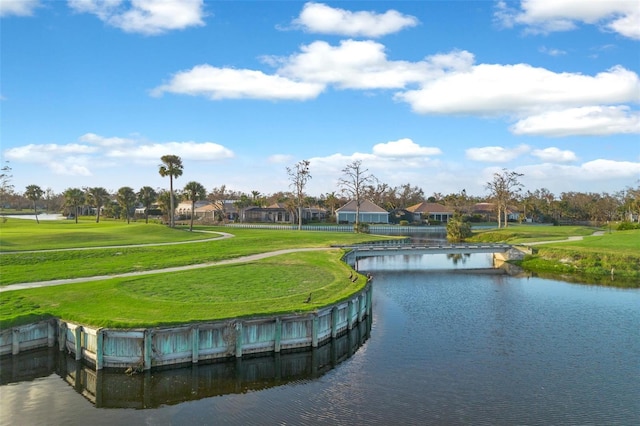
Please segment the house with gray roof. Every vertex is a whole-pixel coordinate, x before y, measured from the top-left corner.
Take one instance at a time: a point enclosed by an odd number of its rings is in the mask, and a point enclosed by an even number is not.
[[[389,212],[368,200],[363,200],[360,205],[359,212],[359,223],[378,223],[389,224]],[[357,207],[355,200],[351,200],[343,206],[336,210],[336,222],[340,224],[350,224],[355,223]]]

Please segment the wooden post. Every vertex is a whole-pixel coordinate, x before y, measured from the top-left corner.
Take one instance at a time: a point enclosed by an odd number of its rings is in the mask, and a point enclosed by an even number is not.
[[[351,330],[353,327],[353,317],[352,313],[353,307],[354,306],[353,299],[352,299],[348,301],[347,315],[348,325],[348,330]]]
[[[275,331],[274,340],[274,352],[279,353],[281,349],[281,344],[282,326],[282,322],[280,317],[276,317],[275,328],[274,333]]]
[[[198,363],[199,357],[199,331],[196,325],[192,329],[191,333],[192,347],[192,363]]]
[[[77,325],[75,329],[75,360],[78,361],[82,359],[82,326],[78,325]]]
[[[236,341],[235,354],[237,358],[241,358],[242,356],[242,352],[243,340],[242,335],[243,327],[241,322],[236,322],[235,326],[236,336]]]
[[[338,314],[339,310],[337,305],[332,308],[332,309],[331,313],[332,317],[331,337],[335,339],[337,336],[338,323],[338,319],[339,315]]]
[[[314,315],[313,313],[312,324],[312,345],[313,349],[318,347],[318,338],[319,320],[318,315],[316,312]]]
[[[15,355],[19,354],[20,350],[20,343],[19,339],[20,333],[20,329],[18,328],[13,328],[12,331],[12,355]]]
[[[58,337],[59,341],[58,343],[59,347],[59,351],[63,351],[66,349],[67,331],[67,326],[65,322],[59,321],[58,330]]]
[[[152,337],[151,330],[145,330],[143,339],[143,358],[144,370],[150,370],[152,365]]]
[[[96,337],[96,370],[101,370],[104,365],[104,333],[102,329],[98,329]]]
[[[47,341],[48,347],[53,347],[55,344],[55,329],[54,325],[53,320],[50,320],[47,324],[48,329],[47,332]]]

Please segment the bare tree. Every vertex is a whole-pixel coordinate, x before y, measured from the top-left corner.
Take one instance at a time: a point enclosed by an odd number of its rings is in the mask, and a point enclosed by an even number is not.
[[[360,207],[364,200],[363,196],[366,186],[375,184],[378,180],[372,174],[368,173],[368,169],[363,169],[361,160],[355,160],[343,169],[343,177],[338,180],[338,184],[345,195],[352,200],[354,200],[356,205],[355,226],[355,232],[360,232],[360,223],[359,221]]]
[[[310,162],[307,160],[302,160],[295,164],[294,168],[286,167],[290,182],[290,186],[293,190],[296,198],[296,205],[298,213],[298,230],[302,230],[302,209],[304,197],[304,189],[307,183],[312,177],[310,174],[309,168]]]
[[[491,192],[491,196],[495,201],[497,210],[498,222],[498,228],[501,228],[501,213],[504,213],[504,227],[507,227],[508,209],[508,205],[520,191],[523,185],[519,182],[519,178],[524,175],[503,168],[501,173],[494,173],[493,180],[485,185],[485,188]]]

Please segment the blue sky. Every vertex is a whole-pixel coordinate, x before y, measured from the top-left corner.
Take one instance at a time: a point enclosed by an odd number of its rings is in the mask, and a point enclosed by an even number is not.
[[[300,160],[310,160],[312,177],[306,192],[316,196],[338,190],[337,181],[346,165],[357,160],[381,181],[393,187],[407,183],[421,187],[426,194],[460,192],[486,196],[484,187],[494,173],[504,168],[525,174],[521,179],[527,190],[546,188],[557,195],[564,191],[613,192],[638,184],[640,177],[640,0],[406,1],[345,2],[152,0],[2,0],[0,7],[0,136],[2,160],[10,163],[16,192],[33,183],[60,192],[69,187],[102,186],[114,192],[121,186],[166,188],[169,183],[157,174],[161,155],[174,154],[183,158],[184,174],[175,182],[178,188],[194,179],[210,190],[223,184],[236,191],[270,193],[290,190],[286,170]]]

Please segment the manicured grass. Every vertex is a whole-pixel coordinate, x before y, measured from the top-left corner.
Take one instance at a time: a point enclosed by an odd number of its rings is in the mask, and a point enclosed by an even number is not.
[[[38,225],[34,220],[9,218],[6,223],[0,220],[0,252],[10,251],[43,250],[52,249],[122,245],[144,244],[198,240],[212,238],[210,234],[188,232],[183,229],[172,229],[164,225],[140,222],[133,222],[129,224],[123,221],[102,221],[96,224],[94,219],[76,222],[72,220],[41,221]]]
[[[0,277],[0,285],[5,285],[24,282],[32,282],[117,274],[212,262],[243,256],[289,248],[328,247],[334,245],[341,245],[393,237],[386,237],[336,232],[295,231],[227,228],[221,227],[201,228],[202,229],[233,233],[235,237],[222,240],[165,246],[138,247],[8,254],[0,254],[0,263],[2,270]]]
[[[345,299],[365,285],[366,279],[361,276],[355,284],[349,280],[351,269],[340,260],[343,253],[339,250],[328,250],[287,254],[248,263],[216,266],[197,270],[129,278],[117,278],[101,281],[7,292],[1,294],[0,327],[4,328],[32,322],[52,316],[89,325],[107,327],[141,327],[184,323],[237,317],[309,311]],[[310,293],[311,303],[304,303]]]
[[[599,236],[590,236],[578,241],[561,242],[545,245],[536,246],[534,255],[526,257],[520,264],[525,269],[543,274],[552,273],[570,275],[586,283],[590,283],[631,287],[640,287],[640,230],[631,230],[627,231],[616,231]],[[612,280],[612,268],[614,272]]]
[[[571,236],[588,236],[601,229],[597,228],[582,226],[563,226],[541,225],[515,224],[510,224],[507,228],[476,231],[472,237],[466,240],[470,242],[505,242],[515,244],[520,243],[541,241],[564,240]]]

